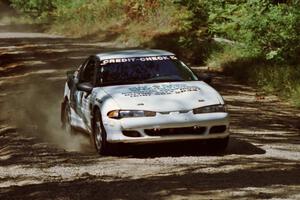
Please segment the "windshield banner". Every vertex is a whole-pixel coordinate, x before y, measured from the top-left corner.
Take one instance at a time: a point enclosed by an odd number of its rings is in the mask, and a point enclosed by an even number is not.
[[[131,58],[118,58],[112,59],[102,60],[100,64],[102,66],[113,63],[119,63],[134,62],[138,61],[142,62],[153,61],[172,60],[177,60],[177,57],[175,56],[153,56],[149,57],[145,57]]]

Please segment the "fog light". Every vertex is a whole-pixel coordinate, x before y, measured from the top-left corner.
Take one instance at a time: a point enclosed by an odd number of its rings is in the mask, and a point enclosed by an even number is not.
[[[122,134],[128,137],[141,137],[141,134],[137,131],[121,131],[124,133]]]

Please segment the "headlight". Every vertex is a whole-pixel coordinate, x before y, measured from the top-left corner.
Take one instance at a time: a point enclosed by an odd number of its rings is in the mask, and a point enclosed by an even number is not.
[[[193,113],[196,114],[206,113],[221,112],[227,112],[227,108],[226,105],[222,104],[217,104],[219,105],[214,105],[202,107],[194,109],[193,108]]]
[[[137,110],[115,110],[108,112],[107,116],[110,118],[116,119],[127,118],[144,117],[152,117],[156,115],[156,112],[149,111]]]

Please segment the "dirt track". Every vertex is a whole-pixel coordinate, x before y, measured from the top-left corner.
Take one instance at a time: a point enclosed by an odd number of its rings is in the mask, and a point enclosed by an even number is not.
[[[86,137],[78,134],[71,139],[60,130],[59,111],[65,78],[65,72],[76,67],[86,55],[112,48],[110,42],[84,41],[63,38],[37,33],[15,33],[3,24],[0,29],[0,176],[0,199],[166,199],[300,199],[300,111],[280,101],[276,97],[259,94],[253,88],[235,83],[232,79],[218,74],[214,81],[214,85],[224,96],[231,114],[232,135],[228,149],[224,155],[213,155],[197,144],[183,143],[164,145],[152,145],[144,147],[125,147],[119,156],[100,157],[94,153]]]

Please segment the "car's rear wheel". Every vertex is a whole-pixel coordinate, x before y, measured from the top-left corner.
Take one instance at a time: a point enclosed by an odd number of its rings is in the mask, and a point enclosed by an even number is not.
[[[74,134],[74,129],[71,124],[71,109],[68,101],[67,100],[64,104],[63,115],[62,128],[69,134]]]
[[[109,154],[111,149],[110,145],[107,141],[107,135],[104,126],[103,126],[101,114],[99,110],[97,109],[94,114],[93,119],[93,129],[92,140],[97,152],[101,155],[105,155]]]
[[[225,151],[228,145],[229,141],[229,136],[228,136],[225,138],[212,139],[208,140],[208,147],[211,151],[215,152],[219,152],[221,153]]]

